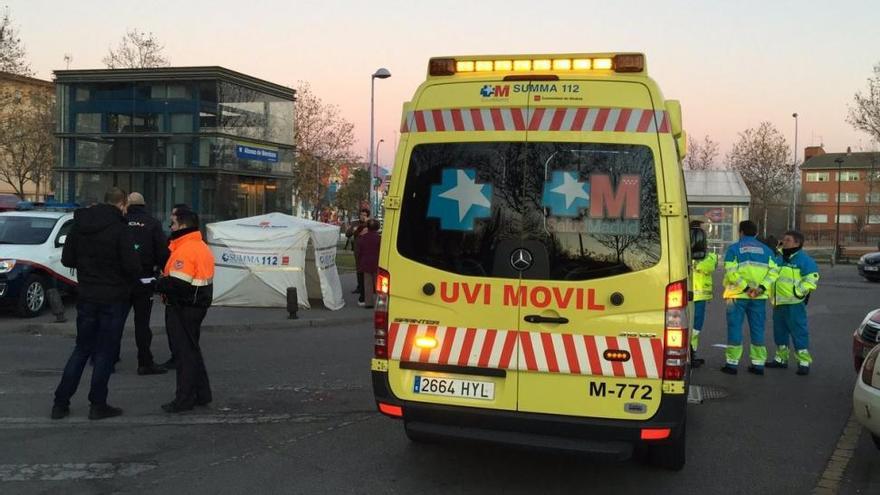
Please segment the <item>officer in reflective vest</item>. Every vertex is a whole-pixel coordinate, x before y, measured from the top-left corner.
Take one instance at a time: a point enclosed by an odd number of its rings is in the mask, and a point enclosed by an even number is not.
[[[176,366],[177,374],[175,399],[161,406],[166,412],[175,413],[189,410],[198,405],[206,405],[212,401],[212,394],[200,346],[200,332],[201,324],[213,299],[213,278],[215,268],[213,254],[200,236],[198,215],[190,210],[177,210],[172,219],[172,233],[170,237],[170,256],[165,266],[162,277],[157,280],[156,291],[162,294],[166,307],[165,314],[166,326],[176,354]]]
[[[705,256],[701,259],[692,259],[692,264],[694,299],[694,321],[691,339],[691,364],[694,369],[704,365],[705,360],[696,357],[699,343],[699,337],[704,323],[707,303],[713,298],[713,274],[716,270],[718,258],[717,254],[713,252],[708,252],[706,246],[701,246]],[[701,220],[693,220],[690,225],[692,229],[702,229]]]
[[[728,342],[726,353],[726,363],[720,370],[728,374],[736,374],[743,350],[742,345],[742,329],[744,317],[748,319],[750,334],[750,345],[749,354],[751,363],[748,372],[758,375],[763,375],[767,352],[764,342],[766,302],[769,290],[778,276],[778,268],[775,255],[771,249],[756,238],[758,228],[754,222],[747,220],[739,224],[740,240],[728,247],[725,256],[724,298],[726,303]]]
[[[784,235],[782,242],[782,254],[777,258],[780,266],[779,276],[773,287],[771,301],[774,307],[773,315],[774,339],[776,350],[774,359],[766,363],[767,368],[787,368],[790,355],[789,343],[793,341],[796,357],[798,361],[797,375],[808,375],[812,358],[809,352],[809,339],[806,306],[808,295],[816,289],[819,278],[818,267],[814,260],[802,250],[804,239],[803,234],[797,231],[788,231]]]

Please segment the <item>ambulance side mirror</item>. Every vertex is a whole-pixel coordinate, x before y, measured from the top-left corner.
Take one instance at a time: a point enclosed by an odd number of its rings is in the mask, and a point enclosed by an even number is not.
[[[690,228],[691,258],[695,260],[702,260],[708,255],[707,238],[706,233],[700,228]]]
[[[683,160],[687,153],[687,139],[685,130],[683,128],[683,122],[681,105],[678,100],[667,100],[665,103],[666,111],[668,115],[670,127],[670,131],[675,141],[679,160]]]

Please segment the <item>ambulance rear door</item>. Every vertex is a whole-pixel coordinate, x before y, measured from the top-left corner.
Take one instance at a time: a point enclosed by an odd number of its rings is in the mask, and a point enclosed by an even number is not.
[[[663,112],[655,112],[649,87],[638,82],[575,78],[531,83],[526,88],[529,102],[524,193],[523,243],[534,263],[523,271],[518,302],[520,309],[519,411],[614,419],[647,420],[657,412],[662,396],[661,384],[665,289],[669,281],[659,207],[660,169],[657,132],[663,125]]]
[[[518,308],[505,303],[519,289],[519,272],[510,267],[510,255],[520,247],[525,204],[522,199],[525,132],[523,128],[525,94],[511,94],[509,86],[497,80],[472,78],[425,86],[404,118],[405,143],[401,174],[399,211],[393,213],[395,242],[386,267],[390,275],[389,330],[389,383],[395,395],[407,401],[494,409],[515,410],[517,402]]]

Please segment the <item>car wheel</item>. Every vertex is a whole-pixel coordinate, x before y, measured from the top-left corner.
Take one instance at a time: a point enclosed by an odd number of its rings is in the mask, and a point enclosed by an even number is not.
[[[17,309],[19,316],[29,318],[34,317],[40,314],[47,304],[47,291],[46,282],[44,278],[38,275],[31,275],[27,278],[19,297]]]
[[[877,448],[880,449],[880,436],[877,435],[872,433],[871,436],[874,443]]]

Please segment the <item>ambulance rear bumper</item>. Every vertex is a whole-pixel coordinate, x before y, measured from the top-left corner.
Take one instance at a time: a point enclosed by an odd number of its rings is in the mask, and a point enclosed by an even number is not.
[[[409,433],[428,438],[485,442],[524,447],[595,454],[621,460],[631,457],[634,447],[641,445],[660,445],[677,440],[683,432],[687,405],[687,396],[683,394],[676,395],[664,394],[660,408],[652,418],[640,421],[632,420],[617,420],[450,406],[400,400],[391,393],[387,380],[387,373],[373,371],[373,388],[377,402],[401,406],[403,410],[403,419]],[[672,431],[668,439],[648,442],[641,439],[641,431],[646,428],[668,428]]]

